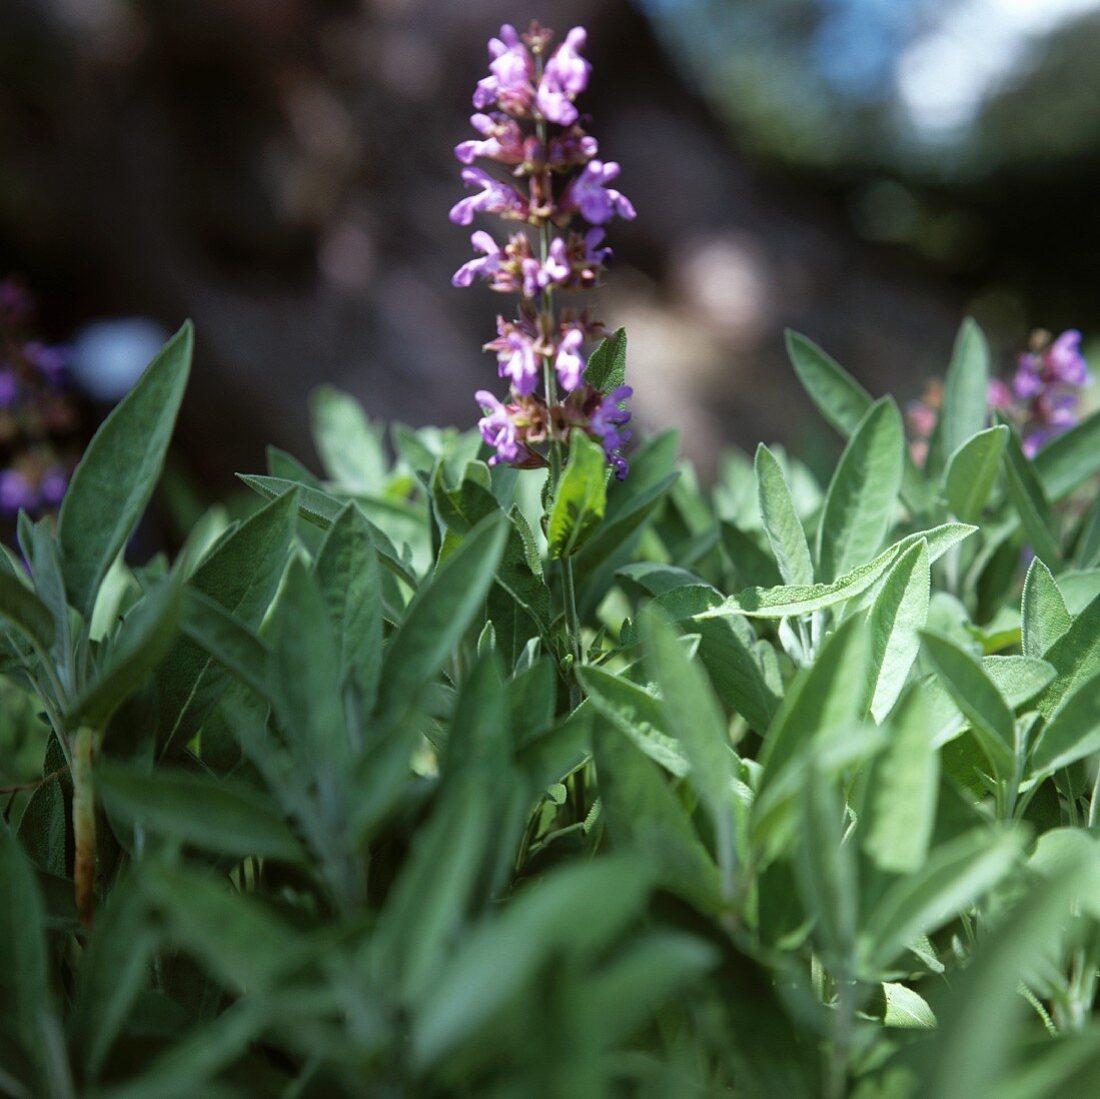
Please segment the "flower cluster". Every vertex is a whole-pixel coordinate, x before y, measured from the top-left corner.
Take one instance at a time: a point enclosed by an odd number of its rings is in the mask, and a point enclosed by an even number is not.
[[[71,438],[78,423],[77,410],[66,388],[66,351],[33,338],[29,328],[35,305],[26,290],[13,279],[0,280],[0,514],[13,515],[22,509],[30,513],[57,508],[64,494],[72,467]]]
[[[532,469],[549,464],[542,448],[566,442],[573,430],[582,430],[601,443],[618,478],[625,477],[629,467],[621,452],[630,435],[624,402],[632,393],[626,386],[605,394],[586,382],[584,345],[604,332],[586,309],[554,310],[555,291],[582,291],[597,285],[611,256],[602,227],[615,217],[635,218],[633,204],[612,185],[620,173],[619,164],[598,159],[598,143],[586,130],[575,100],[586,88],[591,66],[581,55],[586,39],[585,29],[576,26],[552,52],[552,33],[534,23],[524,36],[507,24],[489,44],[490,74],[476,85],[471,123],[479,138],[458,143],[454,154],[463,165],[462,180],[473,192],[454,205],[449,218],[458,225],[471,225],[477,214],[492,214],[515,225],[504,241],[481,229],[470,236],[476,255],[453,274],[453,286],[468,287],[480,278],[495,291],[520,297],[514,316],[498,316],[496,337],[484,345],[497,356],[498,374],[510,383],[504,401],[483,389],[475,395],[485,414],[478,424],[484,439],[496,451],[491,460]],[[474,164],[480,158],[504,167],[505,180]],[[573,228],[578,217],[589,224]]]
[[[1078,422],[1081,391],[1092,382],[1080,349],[1081,332],[1068,330],[1053,340],[1048,332],[1038,331],[1032,335],[1028,351],[1020,355],[1016,371],[1010,383],[997,377],[989,381],[986,401],[990,409],[1001,412],[1019,428],[1024,452],[1031,458],[1050,440],[1070,429]],[[907,406],[906,416],[911,438],[910,449],[916,463],[923,466],[927,456],[929,444],[938,422],[943,396],[943,385],[937,378],[928,383],[921,398]]]

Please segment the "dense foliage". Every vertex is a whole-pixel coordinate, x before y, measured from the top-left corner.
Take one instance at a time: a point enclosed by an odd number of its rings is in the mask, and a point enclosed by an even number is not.
[[[57,522],[21,520],[19,546],[0,561],[5,754],[37,755],[44,779],[10,797],[0,843],[0,1091],[13,1096],[684,1095],[1036,1096],[1093,1093],[1100,1080],[1100,1033],[1093,1017],[1100,946],[1100,854],[1094,832],[1100,725],[1100,506],[1087,492],[1100,463],[1100,421],[1095,416],[1027,458],[1011,425],[987,425],[988,349],[968,322],[946,376],[942,411],[923,469],[911,462],[894,400],[875,400],[807,339],[791,337],[791,359],[811,398],[847,444],[827,486],[781,450],[729,456],[714,493],[701,491],[667,433],[635,449],[628,480],[614,481],[600,449],[579,434],[554,498],[541,499],[546,473],[486,466],[478,434],[394,426],[388,439],[346,395],[322,389],[312,408],[324,479],[274,449],[266,475],[244,477],[266,503],[240,524],[209,515],[173,562],[124,563],[121,554],[156,484],[188,376],[192,334],[182,329],[99,431],[74,475]],[[627,342],[621,333],[602,344],[587,368],[595,385],[622,384]],[[561,603],[562,558],[570,557],[582,634],[575,648]]]

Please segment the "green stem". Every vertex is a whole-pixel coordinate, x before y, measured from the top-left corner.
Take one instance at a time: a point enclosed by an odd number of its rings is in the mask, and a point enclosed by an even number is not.
[[[72,748],[72,777],[74,787],[72,809],[75,847],[74,868],[75,899],[78,916],[86,929],[91,927],[94,909],[94,888],[96,868],[96,839],[95,810],[92,771],[97,738],[94,729],[81,725],[74,738]]]

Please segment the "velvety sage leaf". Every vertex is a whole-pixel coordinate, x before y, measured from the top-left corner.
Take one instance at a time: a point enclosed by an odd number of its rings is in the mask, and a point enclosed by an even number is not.
[[[323,484],[308,468],[291,455],[279,448],[269,445],[265,450],[267,474],[271,477],[290,481],[314,489],[323,491]]]
[[[133,388],[98,428],[74,473],[59,513],[58,530],[69,601],[86,619],[90,617],[100,583],[137,524],[159,478],[189,375],[193,341],[192,327],[189,322],[160,350]]]
[[[1047,498],[1053,502],[1058,502],[1100,470],[1100,412],[1094,412],[1069,431],[1053,439],[1038,452],[1034,460],[1035,469],[1042,484]]]
[[[726,721],[706,675],[688,656],[674,629],[651,607],[642,615],[642,629],[648,673],[660,688],[667,727],[679,743],[691,767],[691,780],[711,813],[714,823],[719,863],[728,888],[732,888],[731,877],[734,857],[731,785],[738,760],[729,742]]]
[[[379,492],[385,479],[386,465],[380,431],[371,425],[358,401],[348,394],[328,385],[321,385],[310,394],[310,406],[313,437],[325,471],[332,480],[351,491]]]
[[[237,858],[249,856],[299,863],[303,858],[302,848],[269,799],[255,790],[231,780],[216,780],[176,770],[159,768],[151,772],[117,765],[103,765],[96,770],[96,791],[110,813],[130,823],[209,851]]]
[[[448,782],[427,823],[421,826],[414,837],[412,849],[387,897],[386,903],[372,934],[379,957],[404,1002],[413,1002],[427,993],[448,957],[448,947],[464,922],[479,870],[486,858],[492,803],[485,786],[468,775]]]
[[[861,820],[864,849],[875,864],[885,871],[901,874],[913,873],[924,865],[935,822],[940,769],[939,756],[933,744],[933,729],[923,691],[915,685],[908,690],[887,720],[886,747],[876,761],[868,795],[868,803]]]
[[[273,500],[294,489],[298,490],[297,502],[298,512],[301,517],[324,530],[328,530],[348,502],[328,493],[277,478],[242,474],[236,474],[240,480],[266,499]],[[389,537],[368,518],[370,532],[377,551],[380,563],[402,581],[415,589],[418,581],[409,568],[400,558]]]
[[[700,910],[716,917],[723,907],[720,875],[712,858],[699,837],[685,809],[657,768],[634,743],[612,724],[601,722],[595,728],[592,744],[602,805],[607,816],[607,826],[616,847],[626,850],[633,849],[646,858],[661,886],[681,896]]]
[[[1061,637],[1044,654],[1045,658],[1055,669],[1057,674],[1040,696],[1036,705],[1041,714],[1048,719],[1065,698],[1085,682],[1100,672],[1100,595],[1084,608]]]
[[[0,569],[0,617],[5,618],[23,634],[44,655],[50,651],[55,635],[54,617],[44,602],[10,572]]]
[[[430,581],[425,582],[407,609],[406,615],[385,649],[379,693],[379,712],[405,712],[415,706],[424,685],[432,680],[452,653],[486,598],[502,554],[509,527],[506,517],[499,512],[485,518],[466,535],[461,544],[438,568]]]
[[[101,728],[120,705],[143,685],[168,653],[176,639],[182,608],[182,579],[177,575],[161,581],[126,615],[104,665],[73,702],[66,721],[71,729],[83,724]]]
[[[943,481],[945,498],[951,510],[960,521],[973,522],[977,520],[995,482],[1009,434],[1009,428],[1004,425],[997,425],[974,435],[961,444],[949,457]]]
[[[876,722],[881,722],[901,693],[920,648],[920,631],[926,626],[928,613],[931,581],[927,543],[920,541],[899,556],[886,575],[868,616],[871,638],[871,687],[870,710]]]
[[[1014,710],[1031,700],[1051,682],[1056,670],[1046,661],[1033,657],[1017,655],[990,655],[981,658],[981,668],[1007,702],[1010,709]]]
[[[62,567],[59,544],[51,522],[47,517],[36,522],[30,534],[30,551],[27,556],[34,579],[35,592],[50,611],[54,625],[54,639],[50,653],[57,666],[67,668],[70,662],[69,629],[69,610]]]
[[[606,486],[608,470],[603,448],[580,431],[575,431],[571,439],[568,461],[562,473],[550,512],[547,533],[550,556],[555,557],[569,556],[577,551],[595,531],[604,515],[606,504]]]
[[[1062,556],[1060,547],[1054,533],[1054,518],[1042,485],[1032,463],[1024,454],[1014,433],[1010,432],[1004,452],[1004,465],[1008,496],[1021,521],[1025,536],[1037,556],[1048,562],[1060,563]]]
[[[985,336],[973,318],[966,318],[960,327],[945,380],[941,424],[944,453],[952,456],[969,440],[985,428],[988,416],[987,394],[989,375],[990,352]],[[960,513],[959,519],[967,520]]]
[[[1069,693],[1049,718],[1032,752],[1030,763],[1031,772],[1036,775],[1054,771],[1093,754],[1100,749],[1100,674],[1096,674]]]
[[[1021,607],[1022,633],[1022,646],[1025,656],[1042,657],[1066,632],[1072,624],[1072,617],[1067,609],[1060,590],[1049,569],[1037,556],[1030,565],[1024,584]]]
[[[972,655],[944,636],[925,631],[922,635],[926,651],[941,681],[958,707],[970,723],[981,746],[997,774],[1003,777],[1011,773],[1015,747],[1014,719],[1006,701]]]
[[[794,506],[790,490],[778,461],[767,447],[761,444],[756,451],[755,466],[759,504],[765,530],[784,583],[790,585],[812,585],[814,581],[813,563],[803,527]]]
[[[931,1008],[921,995],[903,984],[891,982],[882,983],[884,1001],[883,1020],[883,1027],[916,1030],[933,1030],[937,1025],[935,1016]]]
[[[341,677],[356,685],[363,708],[368,712],[373,708],[381,669],[383,630],[381,579],[378,559],[367,521],[353,504],[348,504],[327,533],[316,560],[315,569],[339,643]]]
[[[523,891],[494,919],[483,921],[451,957],[422,999],[414,1017],[413,1054],[422,1067],[435,1063],[502,1009],[536,975],[548,958],[565,955],[580,964],[637,916],[650,888],[650,874],[640,861],[623,855],[574,863],[544,877],[538,888]],[[500,958],[509,958],[508,966],[499,965]]]
[[[625,329],[619,328],[615,333],[603,340],[589,358],[584,375],[585,380],[601,392],[608,393],[625,384],[627,337]]]
[[[976,527],[964,524],[949,523],[904,537],[868,563],[857,567],[831,583],[822,583],[806,586],[783,586],[772,588],[751,588],[731,597],[699,616],[708,618],[735,615],[764,618],[782,618],[802,615],[841,604],[868,590],[881,578],[900,555],[922,540],[927,541],[929,561],[934,562],[949,549],[976,531]]]
[[[222,668],[265,698],[273,696],[270,667],[271,655],[266,644],[219,603],[198,591],[186,590],[184,594],[181,631],[194,645],[204,661],[213,660]]]
[[[970,906],[1001,880],[1017,860],[1022,846],[1020,835],[1013,831],[994,831],[981,826],[938,846],[920,869],[900,878],[891,885],[867,917],[861,933],[861,950],[867,976],[883,972],[906,948],[908,943],[937,930]]]
[[[48,974],[47,946],[43,932],[44,916],[43,904],[33,872],[6,822],[0,822],[0,893],[4,897],[0,907],[0,1009],[5,1020],[18,1036],[25,1054],[41,1067],[43,1054],[44,1025],[52,1011]]]
[[[78,973],[70,1029],[87,1079],[95,1080],[112,1046],[122,1029],[140,992],[150,983],[153,957],[159,934],[149,915],[144,899],[131,880],[125,880],[112,888],[107,903],[97,914],[93,932],[82,955]]]
[[[780,585],[783,581],[773,556],[760,542],[756,536],[742,529],[732,522],[724,520],[719,523],[720,543],[734,570],[736,583],[752,587],[769,588]]]
[[[817,545],[818,571],[823,581],[829,582],[870,561],[878,551],[893,520],[903,469],[904,435],[900,413],[891,398],[883,398],[872,406],[858,425],[842,455],[826,494]]]

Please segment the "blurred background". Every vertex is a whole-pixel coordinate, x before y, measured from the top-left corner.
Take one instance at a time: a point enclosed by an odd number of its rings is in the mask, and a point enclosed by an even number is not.
[[[185,316],[197,323],[197,363],[178,439],[187,484],[208,499],[227,489],[233,470],[260,470],[268,441],[311,460],[306,394],[322,380],[353,391],[376,418],[474,425],[473,391],[495,380],[494,359],[481,351],[500,300],[486,289],[453,290],[449,276],[469,255],[468,234],[446,219],[462,190],[452,146],[469,135],[470,92],[486,66],[485,41],[504,22],[587,26],[594,73],[585,101],[604,156],[622,163],[621,187],[639,209],[637,221],[610,225],[616,261],[599,306],[608,327],[628,327],[637,411],[644,425],[681,427],[685,451],[712,472],[721,445],[806,440],[815,419],[786,365],[781,331],[791,325],[821,343],[871,390],[917,396],[927,376],[942,373],[960,317],[970,311],[987,328],[1004,372],[1033,327],[1096,329],[1100,286],[1100,72],[1100,0],[457,0],[5,0],[0,7],[0,278],[15,274],[36,299],[35,338],[70,349],[68,413],[90,427]]]

